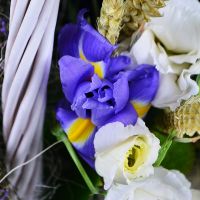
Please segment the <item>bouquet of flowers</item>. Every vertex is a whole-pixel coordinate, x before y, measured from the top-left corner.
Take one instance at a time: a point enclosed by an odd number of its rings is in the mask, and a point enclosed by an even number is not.
[[[200,130],[200,11],[200,3],[196,0],[103,0],[99,15],[92,23],[87,17],[91,11],[87,9],[80,9],[74,23],[70,22],[58,28],[57,42],[54,48],[58,55],[54,57],[54,63],[58,63],[59,78],[54,87],[58,88],[61,82],[62,93],[59,100],[54,100],[52,111],[56,110],[53,116],[57,121],[51,131],[58,141],[63,143],[72,159],[76,167],[75,172],[79,171],[85,183],[80,183],[88,187],[89,195],[83,196],[79,195],[79,199],[95,198],[109,200],[200,200],[199,181],[191,186],[188,177],[193,180],[190,175],[198,161]],[[5,22],[1,20],[0,33],[6,34]],[[47,114],[45,123],[52,120],[49,114]],[[70,199],[66,196],[55,197],[55,199]],[[61,165],[70,165],[64,161]],[[4,192],[4,199],[9,195]],[[66,157],[62,155],[62,161]],[[49,108],[47,104],[47,113]]]
[[[199,17],[197,13],[200,8],[199,2],[193,1],[187,1],[172,0],[168,2],[160,1],[126,1],[114,1],[104,0],[102,5],[100,18],[98,20],[98,32],[85,19],[86,10],[80,10],[76,24],[67,24],[61,29],[58,40],[60,78],[65,98],[59,102],[56,112],[57,119],[60,123],[68,138],[82,158],[103,178],[104,188],[108,193],[105,198],[106,200],[119,199],[193,199],[190,184],[183,174],[177,171],[170,171],[160,166],[173,140],[177,140],[181,142],[194,142],[198,140],[199,124],[199,77],[191,76],[200,74],[199,51],[200,40],[199,35]],[[149,127],[145,124],[146,116],[151,106],[161,109],[160,113],[149,119]],[[157,132],[170,134],[162,146],[155,133]],[[131,39],[123,43],[129,34],[133,34]],[[90,188],[92,192],[98,192],[98,190]],[[143,21],[149,21],[145,25]],[[118,45],[118,39],[122,40]]]

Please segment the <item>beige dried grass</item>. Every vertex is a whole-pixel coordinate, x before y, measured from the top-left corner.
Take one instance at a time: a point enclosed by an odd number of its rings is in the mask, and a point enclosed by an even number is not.
[[[126,0],[123,21],[124,26],[123,27],[123,34],[127,35],[125,36],[130,36],[134,33],[133,32],[137,31],[140,26],[145,22],[151,21],[150,20],[150,18],[153,17],[161,17],[161,15],[159,11],[159,9],[165,6],[165,0]]]
[[[185,136],[194,137],[196,133],[200,134],[200,96],[198,95],[192,97],[186,101],[182,103],[183,104],[174,111],[175,112],[170,111],[166,111],[163,120],[167,132],[170,130],[175,130],[177,134],[176,136],[179,138],[183,138]]]
[[[116,44],[118,40],[120,33],[121,29],[122,31],[122,35],[125,35],[125,37],[130,36],[141,27],[142,23],[150,21],[151,16],[152,17],[160,17],[161,15],[159,11],[159,9],[165,6],[165,0],[104,0],[102,4],[102,6],[100,16],[97,20],[98,31],[105,37],[108,39],[111,44]]]
[[[124,14],[125,9],[125,5],[124,0],[104,0],[102,4],[102,6],[100,16],[97,20],[98,30],[102,35],[108,39],[111,44],[115,44],[117,42],[121,28],[122,28],[122,22]]]

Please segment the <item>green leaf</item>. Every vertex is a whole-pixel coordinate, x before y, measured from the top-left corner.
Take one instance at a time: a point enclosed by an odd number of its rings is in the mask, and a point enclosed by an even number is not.
[[[162,166],[168,169],[176,169],[186,174],[190,172],[192,169],[195,159],[195,151],[194,144],[192,143],[181,143],[173,141],[162,163]],[[160,139],[161,143],[161,146],[166,140],[167,136],[162,135],[158,133],[156,133],[156,136]]]
[[[171,131],[171,132],[168,136],[165,141],[161,146],[161,150],[160,148],[158,158],[154,165],[156,167],[160,166],[165,157],[166,157],[167,153],[171,146],[173,141],[173,137],[174,138],[176,134],[175,131]]]

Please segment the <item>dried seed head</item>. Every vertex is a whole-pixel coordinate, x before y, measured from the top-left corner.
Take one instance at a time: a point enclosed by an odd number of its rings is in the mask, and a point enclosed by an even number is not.
[[[110,41],[110,43],[114,44],[117,42],[119,35],[121,29],[122,21],[124,14],[125,7],[124,0],[104,0],[102,4],[102,6],[100,16],[97,20],[98,30],[100,33]]]
[[[149,21],[150,19],[150,17],[160,17],[161,15],[159,11],[159,8],[161,8],[165,6],[164,0],[126,0],[125,7],[124,15],[123,20],[124,25],[123,29],[123,33],[127,36],[131,36],[133,32],[134,32],[145,22]]]
[[[186,135],[190,137],[193,137],[195,134],[196,133],[200,134],[200,97],[199,95],[191,97],[189,100],[188,100],[184,102],[181,106],[177,108],[174,112],[170,111],[166,112],[163,121],[166,128],[166,131],[173,130],[174,130],[177,132],[177,136],[178,138],[182,138]]]

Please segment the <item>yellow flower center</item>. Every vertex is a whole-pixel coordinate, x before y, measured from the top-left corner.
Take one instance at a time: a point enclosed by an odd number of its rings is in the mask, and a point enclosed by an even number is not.
[[[135,142],[134,146],[129,149],[126,153],[126,156],[124,162],[124,169],[125,171],[130,173],[133,174],[137,171],[140,166],[144,164],[145,160],[147,159],[149,147],[147,143],[145,142],[144,138],[137,136],[138,137],[134,138]]]

